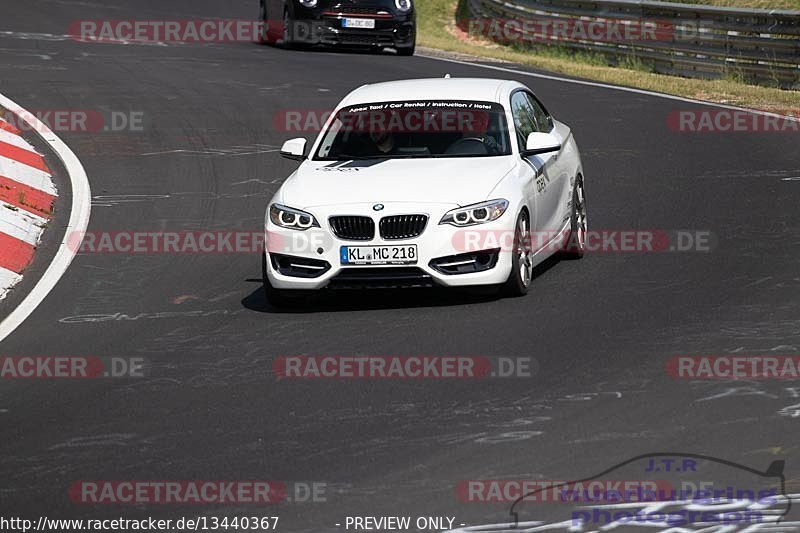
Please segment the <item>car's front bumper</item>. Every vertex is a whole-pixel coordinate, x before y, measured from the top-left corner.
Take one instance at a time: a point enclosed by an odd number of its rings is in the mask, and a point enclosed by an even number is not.
[[[293,33],[295,41],[312,45],[316,44],[367,47],[398,47],[405,48],[413,46],[415,42],[415,21],[413,13],[409,14],[394,14],[384,17],[373,16],[355,13],[339,12],[335,10],[313,10],[298,8],[295,14]],[[344,18],[370,18],[374,21],[375,28],[346,28],[342,22]]]
[[[267,254],[267,274],[272,287],[280,289],[305,289],[373,287],[383,288],[402,287],[496,285],[506,281],[511,270],[512,259],[514,216],[508,211],[495,222],[464,228],[438,224],[445,212],[458,206],[428,204],[421,209],[419,204],[386,204],[385,210],[378,213],[372,211],[371,206],[355,205],[334,209],[326,207],[308,209],[322,226],[303,231],[282,228],[267,221],[265,236]],[[385,216],[420,213],[428,215],[428,222],[422,234],[415,238],[404,240],[384,240],[377,231],[374,239],[367,241],[344,240],[335,236],[329,224],[329,217],[342,214],[372,217],[377,227],[380,219]],[[414,264],[356,265],[341,264],[340,250],[342,246],[400,246],[416,244],[418,255]],[[474,259],[474,267],[469,264]]]

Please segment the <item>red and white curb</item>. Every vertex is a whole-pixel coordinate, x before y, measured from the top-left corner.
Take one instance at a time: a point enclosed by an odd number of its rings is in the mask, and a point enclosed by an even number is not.
[[[20,131],[11,123],[0,119],[0,299],[6,296],[9,289],[21,279],[22,272],[32,259],[45,227],[53,215],[53,203],[57,195],[51,173],[42,156],[20,135]],[[64,236],[54,257],[32,290],[0,324],[0,341],[6,338],[39,306],[65,273],[76,254],[76,248],[68,244],[67,235],[84,234],[88,225],[91,207],[91,191],[85,171],[77,157],[61,139],[52,132],[46,124],[5,96],[0,93],[0,106],[17,117],[27,130],[37,133],[61,161],[69,178],[72,196],[69,218]]]
[[[52,180],[52,175],[43,158],[21,135],[18,128],[0,118],[0,301],[4,298],[12,287],[21,280],[23,271],[30,263],[46,226],[52,216],[53,206],[57,192]]]

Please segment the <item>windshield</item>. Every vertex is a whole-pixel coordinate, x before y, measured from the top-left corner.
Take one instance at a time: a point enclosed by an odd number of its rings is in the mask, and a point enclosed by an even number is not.
[[[484,157],[507,155],[511,153],[507,126],[503,107],[496,103],[486,102],[446,100],[442,101],[402,101],[362,104],[341,109],[336,115],[325,132],[314,159],[326,161],[385,158]]]

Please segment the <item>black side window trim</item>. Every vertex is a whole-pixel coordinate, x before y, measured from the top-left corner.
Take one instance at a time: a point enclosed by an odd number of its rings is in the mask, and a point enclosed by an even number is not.
[[[539,99],[539,98],[530,91],[522,88],[519,88],[512,91],[510,98],[513,98],[515,94],[521,92],[530,99],[537,105],[540,107],[547,119],[550,129],[544,132],[546,133],[551,133],[555,127],[553,118],[551,114]],[[536,120],[536,117],[533,118]]]
[[[509,101],[509,105],[514,123],[515,130],[520,152],[525,151],[526,137],[522,133],[518,124],[514,116],[514,108],[513,101],[519,92],[524,99],[527,92],[522,89],[516,89],[510,94]],[[536,117],[532,115],[530,118],[534,127],[537,128]],[[535,128],[533,131],[537,131]],[[526,114],[527,110],[525,110]]]

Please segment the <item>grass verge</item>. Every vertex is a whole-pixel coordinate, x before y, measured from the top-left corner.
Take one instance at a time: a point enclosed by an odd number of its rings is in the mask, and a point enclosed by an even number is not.
[[[715,6],[746,8],[795,10],[800,10],[800,0],[693,0],[689,1],[683,0],[662,0],[674,3],[686,3]]]
[[[455,23],[457,0],[420,0],[416,3],[418,27],[418,46],[517,63],[571,76],[612,84],[650,90],[685,97],[800,116],[800,91],[784,90],[747,84],[733,79],[709,80],[676,77],[644,71],[638,64],[628,64],[627,68],[609,67],[603,58],[586,54],[576,54],[555,48],[545,48],[534,50],[522,50],[483,39],[471,38],[458,29]]]

